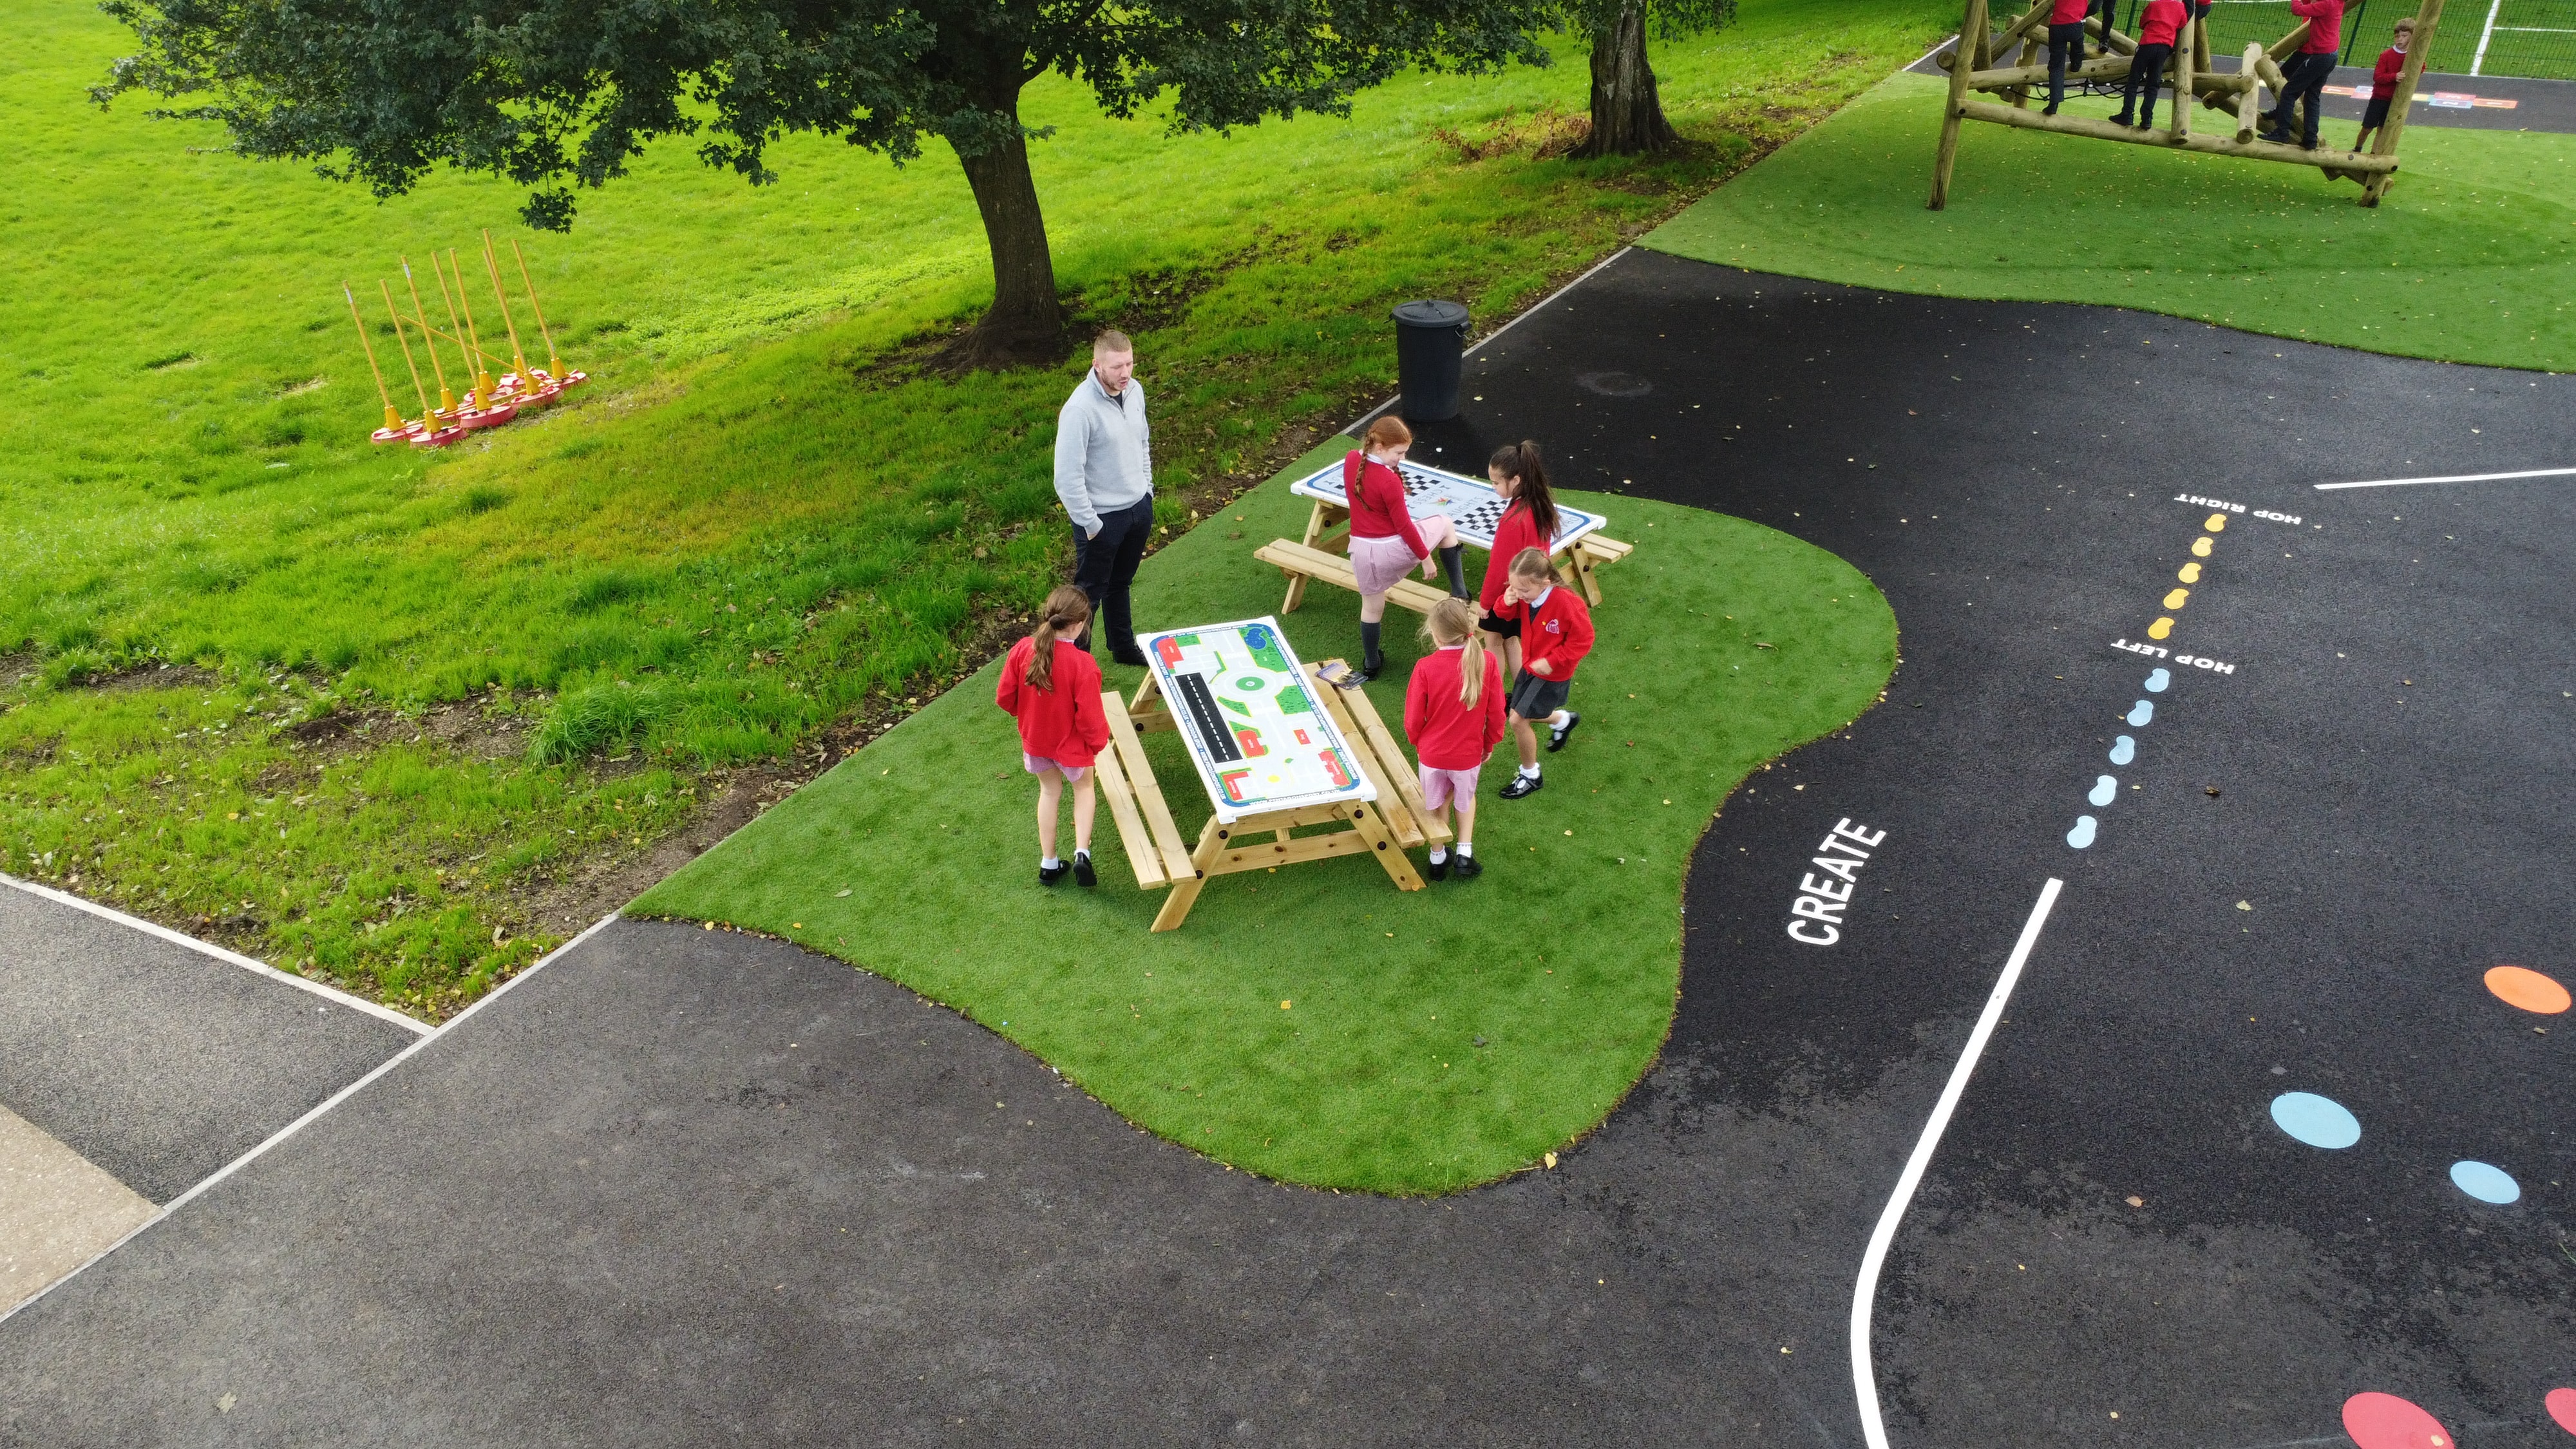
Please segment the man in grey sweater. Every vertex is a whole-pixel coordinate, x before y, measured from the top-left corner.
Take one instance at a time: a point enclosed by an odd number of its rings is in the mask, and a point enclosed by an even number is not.
[[[1153,526],[1150,444],[1144,390],[1133,378],[1134,358],[1131,339],[1115,330],[1102,332],[1095,341],[1092,365],[1060,410],[1054,465],[1056,490],[1072,523],[1076,582],[1092,602],[1095,618],[1102,624],[1114,662],[1139,666],[1146,663],[1133,634],[1129,591]],[[1089,650],[1091,637],[1087,629],[1076,645]]]

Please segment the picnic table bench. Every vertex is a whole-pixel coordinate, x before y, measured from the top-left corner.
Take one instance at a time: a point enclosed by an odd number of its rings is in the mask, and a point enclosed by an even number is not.
[[[1291,491],[1313,501],[1303,539],[1276,539],[1255,549],[1255,558],[1280,568],[1289,578],[1282,613],[1299,609],[1310,579],[1357,591],[1356,576],[1349,561],[1348,505],[1339,461],[1291,484]],[[1397,465],[1415,516],[1444,512],[1452,519],[1462,541],[1490,551],[1507,502],[1485,481],[1407,461]],[[1627,557],[1634,545],[1601,534],[1605,517],[1559,504],[1559,531],[1552,545],[1558,576],[1567,586],[1580,588],[1591,605],[1603,601],[1596,570]],[[1389,602],[1425,614],[1447,591],[1409,576],[1389,591]]]

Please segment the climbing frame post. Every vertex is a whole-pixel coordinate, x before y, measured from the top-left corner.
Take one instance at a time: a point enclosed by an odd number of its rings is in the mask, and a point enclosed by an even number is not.
[[[1962,110],[1969,79],[1986,47],[1988,21],[1986,0],[1967,0],[1959,41],[1953,53],[1933,184],[1927,208],[1937,211],[1944,208],[1957,148]]]

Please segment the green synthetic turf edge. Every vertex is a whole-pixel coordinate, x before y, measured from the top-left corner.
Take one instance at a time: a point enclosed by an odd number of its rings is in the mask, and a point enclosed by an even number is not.
[[[1021,773],[1011,721],[993,706],[990,666],[635,901],[630,914],[714,921],[784,936],[883,975],[1002,1033],[1141,1126],[1241,1169],[1312,1185],[1411,1194],[1464,1188],[1522,1167],[1598,1123],[1649,1067],[1667,1030],[1679,983],[1680,887],[1693,845],[1726,794],[1764,760],[1844,725],[1876,699],[1896,661],[1896,622],[1876,587],[1844,561],[1782,533],[1722,515],[1625,497],[1568,495],[1607,514],[1636,554],[1605,573],[1598,650],[1578,674],[1573,701],[1586,721],[1534,798],[1501,802],[1509,744],[1488,764],[1476,845],[1487,875],[1400,894],[1371,859],[1341,858],[1211,881],[1181,931],[1147,933],[1162,894],[1139,891],[1104,807],[1095,842],[1102,882],[1096,892],[1036,884],[1032,783]],[[1282,583],[1250,550],[1301,527],[1306,509],[1285,480],[1338,455],[1331,443],[1149,559],[1137,589],[1138,618],[1150,627],[1275,614]],[[1308,661],[1356,653],[1355,599],[1324,586],[1284,626]],[[1172,735],[1147,737],[1161,783],[1185,834],[1194,837],[1209,808]],[[1398,610],[1387,633],[1393,666],[1369,693],[1398,728],[1415,621]],[[1136,671],[1112,669],[1108,687],[1132,691]]]
[[[2401,178],[2378,209],[2357,206],[2358,188],[2309,170],[1966,123],[1946,211],[1925,208],[1945,81],[1906,73],[1891,78],[1640,241],[1678,256],[1825,281],[1963,298],[2094,303],[2139,308],[2276,336],[2444,361],[2557,371],[2576,370],[2576,137],[2416,126],[2404,134]],[[2108,115],[2115,101],[2069,100],[2069,113]],[[2328,142],[2349,144],[2353,122],[2328,122]]]

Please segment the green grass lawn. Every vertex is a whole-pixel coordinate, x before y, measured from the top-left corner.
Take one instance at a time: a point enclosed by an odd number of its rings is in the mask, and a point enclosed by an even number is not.
[[[1680,888],[1691,849],[1719,803],[1750,768],[1847,722],[1876,699],[1896,661],[1896,622],[1875,586],[1839,558],[1742,519],[1621,497],[1574,495],[1638,550],[1604,575],[1598,646],[1577,674],[1572,702],[1586,722],[1528,801],[1501,802],[1509,744],[1488,764],[1476,836],[1483,878],[1398,893],[1372,858],[1346,857],[1212,880],[1178,932],[1148,934],[1162,894],[1138,891],[1104,807],[1095,844],[1102,882],[1095,892],[1037,884],[1032,802],[1011,719],[993,706],[991,666],[642,897],[632,910],[758,928],[837,955],[958,1009],[1033,1051],[1108,1104],[1156,1133],[1238,1166],[1299,1183],[1403,1193],[1453,1190],[1521,1167],[1597,1123],[1644,1070],[1665,1035],[1679,981]],[[1149,560],[1136,591],[1140,627],[1161,628],[1275,614],[1281,576],[1249,557],[1255,546],[1301,528],[1307,507],[1285,480],[1341,452],[1330,446]],[[1284,627],[1306,660],[1357,655],[1356,596],[1319,585]],[[1210,810],[1174,734],[1146,736],[1165,793],[1190,839]],[[1368,692],[1398,731],[1416,619],[1397,610],[1388,629],[1390,669]],[[1109,687],[1132,692],[1138,671],[1112,669]]]
[[[80,93],[129,42],[85,0],[29,0],[0,69],[13,143],[0,157],[11,278],[0,299],[0,671],[0,870],[44,878],[433,1017],[452,1012],[565,931],[546,899],[580,871],[643,857],[704,798],[710,771],[776,761],[955,680],[995,622],[1033,602],[1067,564],[1046,473],[1053,414],[1074,372],[932,377],[901,365],[906,347],[972,317],[990,280],[972,199],[944,151],[901,170],[832,142],[791,141],[771,153],[783,183],[757,192],[667,146],[584,206],[572,236],[523,236],[570,358],[599,379],[570,405],[429,460],[364,443],[380,411],[338,290],[490,226],[506,240],[517,191],[442,175],[388,204],[284,165],[253,166],[211,150],[212,128],[90,108]],[[1697,150],[1648,164],[1544,161],[1525,143],[1470,162],[1459,151],[1584,100],[1584,60],[1479,80],[1407,77],[1361,99],[1357,114],[1185,139],[1098,117],[1070,86],[1034,86],[1027,119],[1060,130],[1033,153],[1060,272],[1085,323],[1119,322],[1141,337],[1169,523],[1243,484],[1390,385],[1389,304],[1414,295],[1462,297],[1490,324],[1647,227],[1931,43],[1947,7],[1916,1],[1858,12],[1833,0],[1748,0],[1735,28],[1657,49],[1668,107]],[[514,742],[506,753],[460,747],[423,719],[440,706]],[[367,721],[368,731],[308,742],[289,728],[330,713]]]
[[[1835,282],[1961,297],[2103,303],[2177,315],[2279,336],[2455,362],[2576,371],[2576,137],[2414,126],[2404,134],[2401,178],[2378,209],[2357,206],[2358,188],[2305,168],[2190,155],[1965,122],[1947,210],[1925,210],[1945,82],[1900,74],[1652,233],[1644,244],[1683,256]],[[2116,101],[2068,101],[2076,113],[2109,115]],[[2329,122],[2336,145],[2351,141],[2352,123]]]

